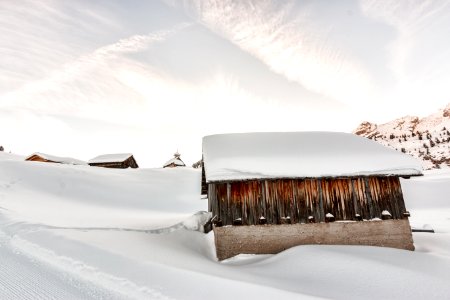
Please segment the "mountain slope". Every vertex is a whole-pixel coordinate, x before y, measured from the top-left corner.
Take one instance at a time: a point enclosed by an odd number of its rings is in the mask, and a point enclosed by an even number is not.
[[[423,168],[428,169],[450,167],[450,104],[444,108],[435,113],[423,118],[415,116],[406,116],[381,125],[369,122],[362,122],[353,133],[369,138],[389,147],[411,155],[423,161]]]

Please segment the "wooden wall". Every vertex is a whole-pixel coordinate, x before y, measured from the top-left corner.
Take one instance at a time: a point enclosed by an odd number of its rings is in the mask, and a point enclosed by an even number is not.
[[[132,155],[131,157],[126,160],[122,162],[115,162],[95,163],[89,163],[90,166],[98,167],[113,168],[123,169],[130,168],[138,168],[138,165]]]
[[[400,184],[399,177],[361,177],[338,179],[334,178],[308,179],[253,180],[249,181],[240,181],[224,183],[208,183],[209,210],[217,220],[221,220],[223,225],[233,225],[233,221],[240,219],[243,225],[253,225],[260,224],[260,218],[265,217],[267,224],[307,223],[311,215],[317,223],[325,220],[326,213],[331,213],[338,220],[356,220],[356,213],[364,219],[380,218],[383,210],[389,211],[393,219],[402,219],[406,210]]]
[[[202,195],[206,195],[208,192],[208,186],[206,182],[205,168],[204,167],[203,160],[201,161],[202,167],[202,172],[201,189],[201,193]]]
[[[26,161],[30,161],[45,162],[56,163],[56,162],[45,159],[40,156],[36,155],[34,155],[26,159]]]

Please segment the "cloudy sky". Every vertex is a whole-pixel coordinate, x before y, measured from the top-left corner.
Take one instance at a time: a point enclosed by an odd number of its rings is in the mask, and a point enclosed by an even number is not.
[[[322,130],[351,132],[361,121],[385,122],[408,114],[424,116],[450,103],[450,1],[275,1],[185,0],[149,1],[32,0],[28,1],[0,1],[0,143],[9,151],[25,155],[37,151],[87,160],[99,154],[133,152],[142,167],[160,167],[178,149],[189,166],[201,157],[201,139],[204,135],[229,132]]]

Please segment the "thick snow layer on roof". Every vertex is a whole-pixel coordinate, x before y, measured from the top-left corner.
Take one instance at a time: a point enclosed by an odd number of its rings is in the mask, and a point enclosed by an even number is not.
[[[250,133],[211,135],[203,138],[203,151],[205,166],[206,178],[207,182],[216,181],[241,180],[271,178],[293,178],[378,175],[422,175],[422,170],[420,162],[412,157],[388,148],[368,139],[352,134],[332,132],[286,132],[284,133]]]
[[[78,165],[86,165],[86,162],[84,161],[69,157],[61,157],[47,154],[39,152],[36,152],[26,158],[25,160],[27,160],[33,156],[39,156],[44,159],[47,160],[54,162],[65,164]]]
[[[166,167],[172,164],[174,164],[178,166],[185,166],[184,162],[180,159],[176,157],[175,157],[171,159],[164,164],[164,167]]]
[[[130,153],[120,153],[118,154],[109,154],[101,155],[89,160],[88,162],[89,164],[94,163],[99,163],[118,162],[122,162],[126,160],[133,155]]]

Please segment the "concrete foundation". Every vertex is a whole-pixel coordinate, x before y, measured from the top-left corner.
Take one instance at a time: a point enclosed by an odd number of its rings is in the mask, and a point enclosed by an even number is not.
[[[370,221],[352,222],[341,222],[302,224],[271,225],[237,226],[214,227],[216,251],[218,259],[221,260],[229,258],[239,254],[274,254],[298,245],[320,244],[333,245],[361,245],[387,247],[409,250],[414,250],[412,235],[410,225],[408,219],[403,219],[399,220]]]

